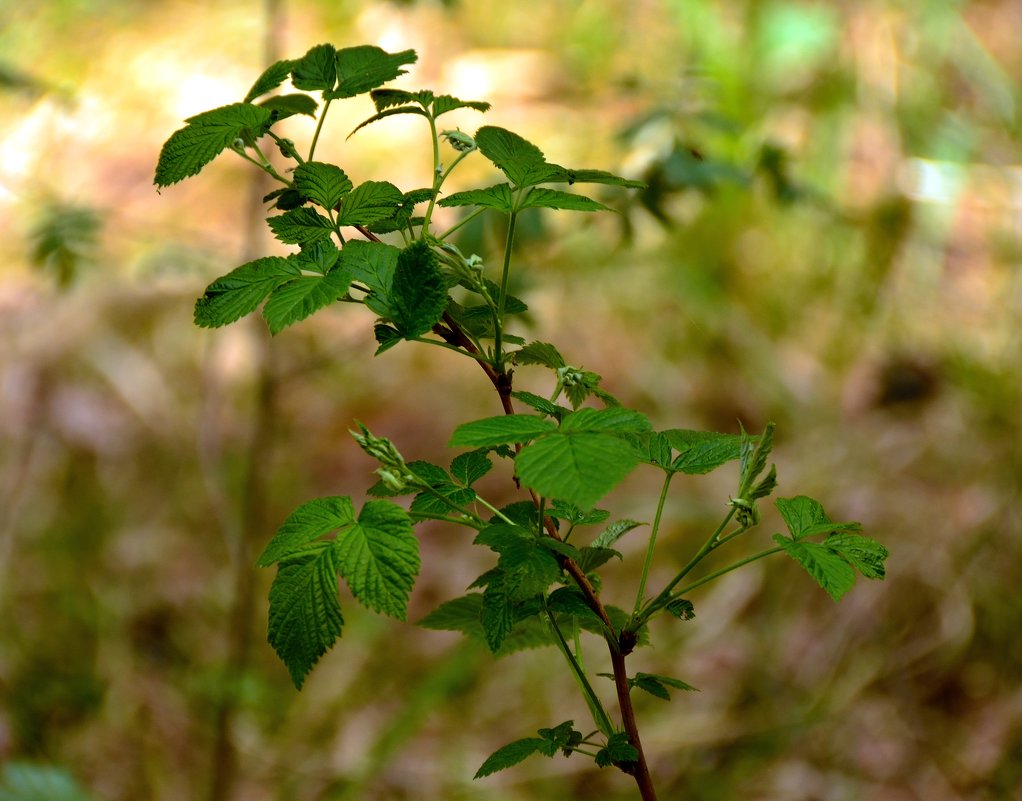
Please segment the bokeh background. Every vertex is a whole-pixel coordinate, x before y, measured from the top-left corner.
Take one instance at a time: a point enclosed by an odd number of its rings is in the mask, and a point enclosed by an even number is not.
[[[886,583],[861,583],[837,606],[793,564],[768,559],[694,594],[695,621],[659,621],[632,668],[682,677],[702,692],[636,699],[645,744],[662,798],[692,801],[999,801],[1022,798],[1022,526],[1022,150],[1022,5],[1015,0],[815,2],[811,0],[560,0],[405,2],[43,0],[0,3],[0,795],[6,801],[193,799],[631,799],[632,781],[581,759],[535,760],[476,783],[473,772],[497,746],[570,718],[586,727],[587,712],[553,649],[523,652],[495,662],[475,643],[369,615],[343,595],[345,636],[297,694],[264,640],[268,572],[252,567],[255,555],[292,507],[319,494],[363,494],[373,466],[346,434],[355,418],[394,438],[409,458],[449,459],[444,444],[458,421],[500,411],[481,374],[437,349],[406,347],[374,359],[370,317],[353,308],[324,313],[270,340],[258,318],[215,332],[192,327],[191,304],[211,278],[277,247],[263,231],[262,187],[244,162],[223,156],[202,175],[156,194],[151,178],[161,143],[190,115],[240,98],[265,65],[323,42],[417,49],[420,61],[399,84],[494,102],[486,121],[519,131],[559,163],[608,169],[649,182],[645,193],[601,193],[621,214],[536,216],[522,228],[519,292],[532,306],[524,333],[552,341],[660,427],[755,428],[776,420],[780,494],[819,497],[833,519],[857,519],[892,551]],[[407,189],[427,182],[430,164],[424,132],[398,118],[344,138],[372,109],[364,99],[333,110],[322,151],[357,179],[388,179]],[[653,581],[662,584],[717,522],[736,479],[728,467],[706,478],[675,481]],[[412,621],[457,594],[488,564],[460,532],[423,527],[424,572],[412,600]],[[649,520],[657,489],[641,473],[607,499],[616,516]],[[626,561],[607,570],[607,599],[629,605],[642,541],[623,539]],[[466,230],[462,247],[493,261],[498,232],[483,224]],[[780,523],[773,513],[741,549],[757,550]],[[484,119],[468,111],[450,123],[471,132]],[[513,486],[489,483],[495,501],[513,500]],[[477,158],[463,181],[494,177]],[[292,138],[308,141],[311,125],[289,120]],[[586,656],[597,673],[603,649],[593,640]]]

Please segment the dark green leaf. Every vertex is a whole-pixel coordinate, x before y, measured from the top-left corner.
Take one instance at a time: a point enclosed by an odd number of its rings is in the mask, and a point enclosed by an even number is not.
[[[664,700],[670,700],[670,694],[667,687],[689,691],[699,691],[695,687],[681,680],[663,675],[638,672],[633,678],[629,679],[629,685],[642,690]]]
[[[332,44],[321,44],[312,48],[300,59],[294,62],[291,73],[293,86],[298,89],[308,91],[321,90],[325,92],[333,89],[337,80],[337,52]]]
[[[885,561],[889,555],[888,550],[878,542],[870,538],[858,535],[846,533],[839,533],[827,538],[822,544],[829,549],[838,553],[851,563],[865,577],[871,579],[883,579],[886,573]]]
[[[255,139],[264,133],[270,122],[271,114],[267,109],[247,103],[235,103],[199,114],[187,119],[187,126],[173,133],[162,147],[155,174],[154,183],[161,188],[173,184],[197,173],[246,131]]]
[[[629,437],[629,441],[633,444],[640,459],[648,463],[662,468],[671,472],[672,454],[672,448],[670,442],[663,433],[650,431],[636,434]]]
[[[596,764],[601,767],[605,767],[620,763],[635,762],[638,758],[638,751],[631,744],[627,732],[616,732],[609,739],[606,746],[596,754]]]
[[[365,225],[389,218],[402,203],[404,195],[398,188],[388,182],[367,181],[351,191],[344,200],[338,222],[342,226]]]
[[[271,111],[275,122],[297,114],[303,114],[311,117],[315,117],[318,105],[314,99],[304,94],[288,94],[272,97],[259,103],[260,107],[265,108]]]
[[[531,189],[525,196],[519,209],[536,208],[546,208],[568,210],[587,211],[591,212],[605,210],[611,210],[606,206],[585,196],[549,189],[536,187]]]
[[[434,324],[438,322],[447,306],[447,290],[436,256],[428,245],[421,240],[416,240],[399,254],[390,292],[391,317],[399,333],[406,339],[412,339],[430,331]]]
[[[364,505],[357,522],[335,540],[333,547],[338,571],[345,579],[355,597],[368,608],[403,620],[406,616],[408,598],[418,573],[420,564],[418,542],[412,532],[412,520],[402,508],[388,501],[372,500]]]
[[[575,526],[584,525],[591,525],[603,522],[609,517],[609,511],[600,509],[583,510],[572,504],[559,500],[554,500],[547,513],[552,517],[562,519]]]
[[[481,112],[485,112],[489,110],[491,106],[489,103],[480,101],[464,101],[449,95],[439,95],[433,100],[431,109],[434,120],[443,114],[461,108],[469,108]]]
[[[492,774],[513,766],[521,762],[544,747],[547,741],[539,738],[526,738],[509,743],[496,751],[486,759],[473,778],[478,779]]]
[[[502,444],[523,443],[556,430],[555,425],[547,419],[532,415],[515,414],[485,418],[460,425],[453,433],[448,447],[486,448]]]
[[[581,548],[579,558],[576,560],[578,565],[583,572],[588,573],[602,566],[614,558],[623,559],[622,554],[614,549],[602,547],[585,546]]]
[[[397,89],[387,88],[385,89],[375,89],[370,93],[374,106],[378,112],[392,107],[414,103],[424,107],[432,102],[434,95],[429,91],[411,92]]]
[[[565,407],[560,406],[542,397],[526,391],[514,391],[511,396],[544,415],[552,417],[558,420],[562,418],[571,411]]]
[[[301,207],[267,219],[266,221],[277,239],[283,243],[290,244],[308,245],[329,239],[334,231],[332,222],[311,208]]]
[[[481,621],[482,593],[470,593],[464,596],[447,601],[435,609],[419,622],[419,626],[431,630],[456,631],[483,639],[483,633]]]
[[[333,496],[316,499],[302,504],[284,521],[259,558],[257,564],[261,567],[267,567],[293,554],[301,552],[306,545],[335,530],[349,526],[356,520],[350,496]]]
[[[627,434],[649,430],[651,426],[649,420],[642,413],[621,407],[598,409],[587,408],[578,410],[565,417],[561,424],[560,431],[565,432],[618,432]]]
[[[194,319],[197,326],[210,328],[219,327],[235,321],[255,310],[272,291],[282,284],[300,275],[300,269],[287,259],[279,257],[267,257],[244,264],[210,284],[201,298],[195,303]]]
[[[296,187],[304,196],[326,209],[334,209],[342,198],[352,190],[352,183],[343,170],[331,164],[312,161],[299,165],[294,172],[294,182]]]
[[[511,213],[514,209],[514,198],[508,184],[504,183],[483,189],[469,190],[453,194],[440,200],[439,205],[443,207],[476,206],[492,208],[505,213]]]
[[[371,291],[380,295],[385,299],[388,297],[400,251],[397,247],[383,243],[355,240],[345,244],[341,251],[339,268],[345,269],[351,273],[353,281],[362,284]]]
[[[645,188],[646,184],[640,181],[626,179],[603,170],[587,169],[570,169],[560,168],[561,172],[556,177],[557,182],[565,182],[569,184],[582,183],[591,183],[626,187],[631,188]]]
[[[779,545],[808,572],[835,602],[851,589],[855,581],[855,573],[849,562],[839,554],[823,545],[802,540],[798,541],[776,534],[773,539]]]
[[[243,102],[250,103],[257,98],[278,87],[288,78],[295,63],[293,60],[282,60],[276,62],[265,70],[254,83],[245,97]]]
[[[324,99],[346,98],[367,92],[405,73],[401,66],[415,62],[418,58],[414,50],[407,50],[396,53],[389,53],[375,46],[364,45],[342,49],[336,52],[336,73],[338,84],[336,91],[324,91]]]
[[[418,106],[400,106],[395,108],[390,108],[373,115],[362,122],[349,133],[347,138],[351,138],[355,133],[371,124],[388,117],[405,114],[414,114],[428,118],[428,113]]]
[[[307,675],[323,654],[329,650],[340,636],[344,622],[337,594],[337,574],[332,551],[326,548],[318,554],[282,564],[270,589],[268,638],[269,642],[288,669],[295,687],[300,689]]]
[[[665,609],[676,618],[687,621],[695,618],[694,605],[688,600],[679,598],[675,598],[666,605]]]
[[[626,519],[613,523],[594,539],[592,546],[595,548],[608,548],[619,540],[623,535],[636,528],[646,524],[632,520]]]
[[[749,493],[753,483],[760,475],[766,467],[767,461],[773,445],[774,423],[768,423],[753,450],[752,440],[743,430],[741,455],[739,496],[745,498]]]
[[[813,499],[806,496],[797,496],[792,498],[776,498],[775,504],[791,534],[792,538],[799,539],[806,536],[821,524],[829,524],[830,522],[821,504]]]
[[[777,484],[776,471],[776,466],[772,465],[766,476],[762,478],[752,490],[749,499],[750,501],[769,496],[776,488]]]
[[[483,594],[481,609],[481,620],[487,645],[493,653],[497,652],[514,627],[514,602],[505,582],[506,574],[499,569],[491,573]]]

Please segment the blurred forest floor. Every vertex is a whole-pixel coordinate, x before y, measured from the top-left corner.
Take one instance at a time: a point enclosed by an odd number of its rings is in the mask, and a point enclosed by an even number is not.
[[[422,348],[374,357],[369,319],[345,309],[291,328],[270,342],[259,320],[210,333],[192,326],[191,305],[211,278],[274,247],[243,190],[251,170],[224,156],[201,178],[155,193],[151,178],[161,143],[192,114],[240,99],[264,66],[269,12],[280,57],[297,57],[318,42],[417,49],[421,60],[399,84],[494,102],[486,119],[538,142],[552,161],[610,169],[650,184],[610,216],[537,216],[524,227],[521,254],[535,274],[514,290],[531,304],[531,333],[555,344],[658,426],[750,431],[776,420],[780,493],[820,497],[834,520],[857,519],[892,551],[886,583],[861,583],[837,606],[791,563],[764,561],[694,597],[697,619],[656,630],[657,647],[635,656],[643,671],[676,675],[702,689],[668,703],[643,699],[637,712],[662,798],[692,801],[1001,801],[1022,798],[1022,383],[1022,3],[998,2],[735,0],[452,2],[0,2],[0,735],[0,800],[189,799],[628,799],[635,793],[624,776],[573,760],[536,761],[476,783],[468,778],[496,746],[586,712],[553,651],[527,651],[496,662],[471,642],[372,617],[346,601],[346,635],[297,695],[263,638],[269,575],[251,559],[293,507],[317,495],[363,492],[373,467],[346,434],[355,418],[396,441],[408,457],[443,459],[449,432],[459,421],[500,411],[474,370]],[[336,119],[322,150],[354,176],[420,186],[431,167],[418,130],[389,121],[344,142],[348,129]],[[676,482],[659,557],[678,562],[716,523],[734,479],[727,467],[705,479]],[[425,570],[413,597],[412,621],[462,590],[484,565],[443,528],[422,529]],[[621,516],[648,519],[657,488],[630,481],[608,500]],[[468,229],[461,248],[494,261],[494,230]],[[626,563],[608,576],[607,594],[641,561],[625,539]],[[471,111],[454,123],[471,132],[481,119]],[[238,601],[254,581],[253,610]],[[760,539],[779,529],[768,515]]]

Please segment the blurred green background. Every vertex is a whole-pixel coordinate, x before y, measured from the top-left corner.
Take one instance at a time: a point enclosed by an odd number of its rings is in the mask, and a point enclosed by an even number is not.
[[[632,668],[682,677],[702,692],[636,700],[645,744],[662,798],[692,801],[999,801],[1022,798],[1022,525],[1022,149],[1022,6],[1018,2],[745,0],[406,2],[44,0],[0,3],[0,792],[3,801],[191,799],[633,799],[631,780],[578,759],[537,760],[473,784],[469,777],[495,747],[572,717],[584,728],[588,714],[553,649],[524,652],[496,662],[472,642],[371,616],[344,596],[346,635],[297,694],[264,640],[268,572],[252,568],[255,555],[292,507],[319,494],[363,494],[373,467],[345,433],[355,418],[397,441],[406,457],[442,460],[451,427],[500,409],[478,372],[436,349],[403,348],[374,359],[370,317],[350,308],[322,314],[270,340],[258,319],[213,332],[192,327],[191,304],[211,278],[276,247],[263,230],[260,187],[243,161],[222,157],[201,176],[156,194],[151,179],[160,145],[190,115],[241,98],[265,64],[323,42],[417,49],[421,60],[399,84],[494,102],[486,121],[519,131],[558,162],[613,170],[649,182],[645,193],[606,193],[621,215],[548,215],[532,220],[521,241],[522,293],[532,307],[530,335],[552,341],[660,427],[755,428],[775,419],[781,495],[813,494],[836,520],[857,519],[892,551],[886,583],[862,582],[837,606],[792,563],[762,561],[695,594],[696,620],[659,623]],[[358,180],[386,178],[407,189],[425,183],[431,165],[421,130],[390,120],[343,141],[370,106],[334,111],[322,151]],[[714,526],[734,485],[733,469],[675,483],[652,586],[662,584]],[[488,563],[458,532],[423,527],[424,572],[412,600],[413,621],[462,590]],[[649,520],[657,489],[638,476],[607,499],[616,516]],[[638,535],[605,579],[608,600],[626,606],[640,560]],[[467,230],[464,247],[494,261],[492,229]],[[769,513],[750,551],[780,527]],[[469,111],[452,123],[471,131],[484,119]],[[495,500],[513,500],[513,486],[489,484]],[[463,180],[490,179],[480,158]],[[586,654],[595,673],[603,656],[595,640]],[[311,132],[292,119],[295,140]]]

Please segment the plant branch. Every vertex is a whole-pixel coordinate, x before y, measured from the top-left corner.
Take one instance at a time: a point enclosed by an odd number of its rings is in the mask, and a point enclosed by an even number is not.
[[[645,593],[645,589],[652,562],[653,554],[659,528],[670,484],[674,475],[674,471],[667,471],[659,499],[645,557],[633,613],[633,617],[639,614]]]

